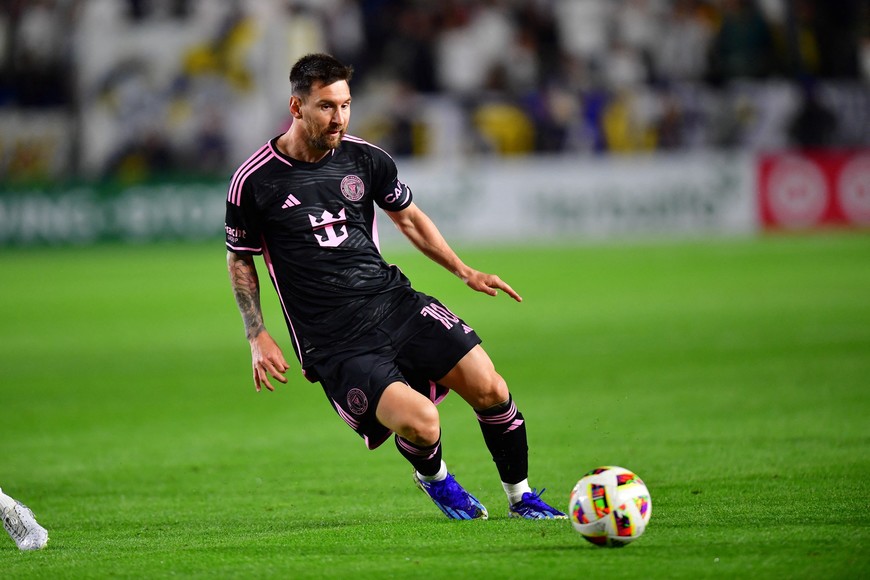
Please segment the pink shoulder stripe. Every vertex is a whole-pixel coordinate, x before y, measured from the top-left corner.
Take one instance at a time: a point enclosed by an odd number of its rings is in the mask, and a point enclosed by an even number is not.
[[[230,184],[227,201],[235,205],[240,205],[241,201],[241,189],[245,179],[255,170],[264,164],[272,154],[268,142],[259,149],[240,166],[234,174]]]

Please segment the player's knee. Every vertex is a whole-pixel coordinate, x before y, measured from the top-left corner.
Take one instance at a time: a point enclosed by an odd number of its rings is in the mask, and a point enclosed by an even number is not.
[[[471,403],[474,408],[480,410],[490,408],[505,402],[509,397],[509,393],[507,385],[504,379],[497,373],[493,371],[483,380],[475,391],[475,400]]]
[[[414,410],[403,422],[398,432],[401,436],[416,445],[423,446],[430,446],[436,444],[440,436],[440,421],[437,409],[433,403]]]

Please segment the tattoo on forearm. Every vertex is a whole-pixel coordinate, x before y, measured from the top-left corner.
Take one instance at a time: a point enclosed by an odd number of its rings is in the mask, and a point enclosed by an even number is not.
[[[251,340],[260,334],[265,329],[260,303],[259,282],[257,272],[252,258],[244,256],[229,255],[228,260],[228,268],[233,292],[244,323],[247,340]]]

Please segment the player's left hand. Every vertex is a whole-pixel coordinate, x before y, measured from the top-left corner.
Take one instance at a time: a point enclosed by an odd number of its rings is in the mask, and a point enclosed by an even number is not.
[[[275,390],[269,379],[269,375],[280,382],[285,384],[289,381],[284,375],[289,366],[280,348],[267,331],[263,330],[258,336],[250,341],[252,357],[253,375],[254,384],[257,392],[261,391],[262,387],[266,387],[270,392]]]
[[[522,302],[522,297],[508,284],[502,280],[499,276],[478,271],[475,270],[462,279],[471,289],[493,296],[497,295],[499,289],[502,290],[518,302]]]

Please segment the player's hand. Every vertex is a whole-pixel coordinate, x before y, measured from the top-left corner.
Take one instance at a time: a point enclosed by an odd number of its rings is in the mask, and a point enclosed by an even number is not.
[[[280,348],[271,336],[264,330],[257,337],[250,341],[252,357],[253,375],[254,384],[258,393],[264,386],[271,391],[275,390],[269,379],[269,375],[280,382],[286,384],[288,379],[283,375],[289,367]]]
[[[497,296],[499,288],[504,291],[515,300],[518,302],[522,302],[522,297],[497,275],[489,274],[474,270],[462,279],[471,288],[477,291],[485,293],[492,296]]]

